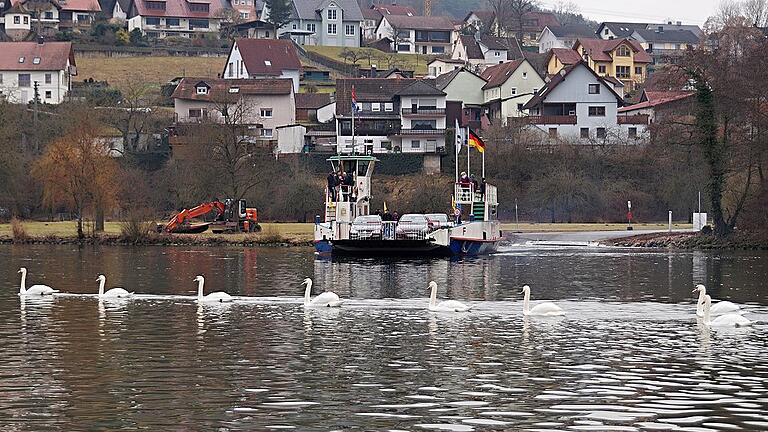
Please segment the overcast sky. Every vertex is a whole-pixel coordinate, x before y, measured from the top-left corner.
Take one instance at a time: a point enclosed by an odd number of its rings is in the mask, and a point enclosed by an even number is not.
[[[701,26],[708,17],[713,14],[720,0],[645,0],[623,1],[589,0],[570,0],[578,5],[582,14],[596,21],[657,22],[662,22],[666,20],[681,21],[686,24],[696,24]],[[543,7],[553,7],[557,0],[542,0]]]

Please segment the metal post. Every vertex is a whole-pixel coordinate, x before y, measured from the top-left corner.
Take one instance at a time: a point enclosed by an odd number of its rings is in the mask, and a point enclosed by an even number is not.
[[[701,193],[702,192],[698,191],[698,213],[701,213]]]
[[[463,140],[466,139],[468,152],[467,150],[467,176],[471,175],[470,167],[471,149],[469,148],[468,137],[468,132],[469,128],[464,128],[465,132],[464,133]]]
[[[352,132],[352,154],[354,155],[356,151],[355,134],[355,117],[356,103],[356,99],[352,105],[352,122],[351,126]],[[353,89],[354,91],[354,86]]]
[[[668,213],[668,221],[669,229],[668,229],[671,234],[672,230],[672,213],[671,209]]]
[[[515,200],[515,213],[516,227],[516,231],[520,231],[519,227],[518,208],[518,201],[516,197]]]
[[[483,150],[482,155],[482,178],[485,178],[485,153]]]
[[[633,228],[631,224],[632,222],[631,203],[632,202],[628,200],[627,202],[628,210],[627,216],[628,222],[627,230],[631,231]]]

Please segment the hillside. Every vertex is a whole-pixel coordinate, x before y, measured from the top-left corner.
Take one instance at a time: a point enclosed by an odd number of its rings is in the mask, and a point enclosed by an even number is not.
[[[223,70],[226,59],[222,57],[191,57],[177,56],[157,57],[153,56],[125,57],[79,57],[75,58],[78,68],[78,74],[75,80],[84,81],[90,78],[99,81],[107,81],[113,86],[119,89],[123,88],[133,79],[138,79],[155,87],[166,83],[173,78],[181,76],[202,76],[215,77]]]

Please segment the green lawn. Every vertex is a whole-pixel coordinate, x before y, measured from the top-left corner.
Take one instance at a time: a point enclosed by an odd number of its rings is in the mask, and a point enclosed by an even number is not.
[[[435,57],[431,56],[418,54],[396,54],[399,68],[405,70],[413,70],[416,75],[426,75],[428,72],[427,64]],[[344,59],[340,55],[341,51],[345,49],[344,47],[326,46],[303,46],[307,51],[311,51],[344,63]],[[372,51],[379,59],[374,61],[379,70],[389,69],[390,65],[386,59],[391,55],[372,48],[346,48],[355,51]],[[358,60],[357,64],[362,67],[371,67],[367,59]]]
[[[133,81],[139,81],[155,87],[166,83],[173,78],[182,76],[195,77],[216,77],[223,69],[227,58],[221,57],[152,56],[139,56],[137,57],[118,57],[114,58],[102,57],[95,58],[87,57],[76,57],[78,69],[78,74],[75,79],[81,81],[91,78],[98,81],[107,81],[113,86],[119,89],[123,89]]]

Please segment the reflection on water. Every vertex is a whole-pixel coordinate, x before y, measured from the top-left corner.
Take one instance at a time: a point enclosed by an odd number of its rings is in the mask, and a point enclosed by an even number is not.
[[[0,248],[0,408],[2,430],[27,431],[116,430],[265,430],[291,428],[298,430],[677,430],[681,431],[768,430],[767,294],[763,287],[768,271],[765,254],[729,253],[720,254],[606,249],[508,249],[492,257],[463,261],[317,261],[310,251],[272,249],[7,247]],[[714,297],[742,303],[756,326],[744,329],[709,329],[695,318],[691,286],[705,282]],[[18,299],[17,269],[23,264],[30,269],[29,282],[48,284],[69,293],[95,293],[94,276],[102,272],[114,284],[145,295],[132,300],[99,301],[91,296]],[[351,300],[340,309],[303,310],[300,305],[303,277],[312,276],[319,290],[330,289]],[[533,299],[556,299],[569,315],[553,319],[522,318],[519,286],[530,283]],[[433,314],[425,311],[428,280],[438,281],[441,296],[467,300],[477,306],[470,314]],[[230,304],[196,305],[194,275],[204,273],[211,289],[257,298]]]

